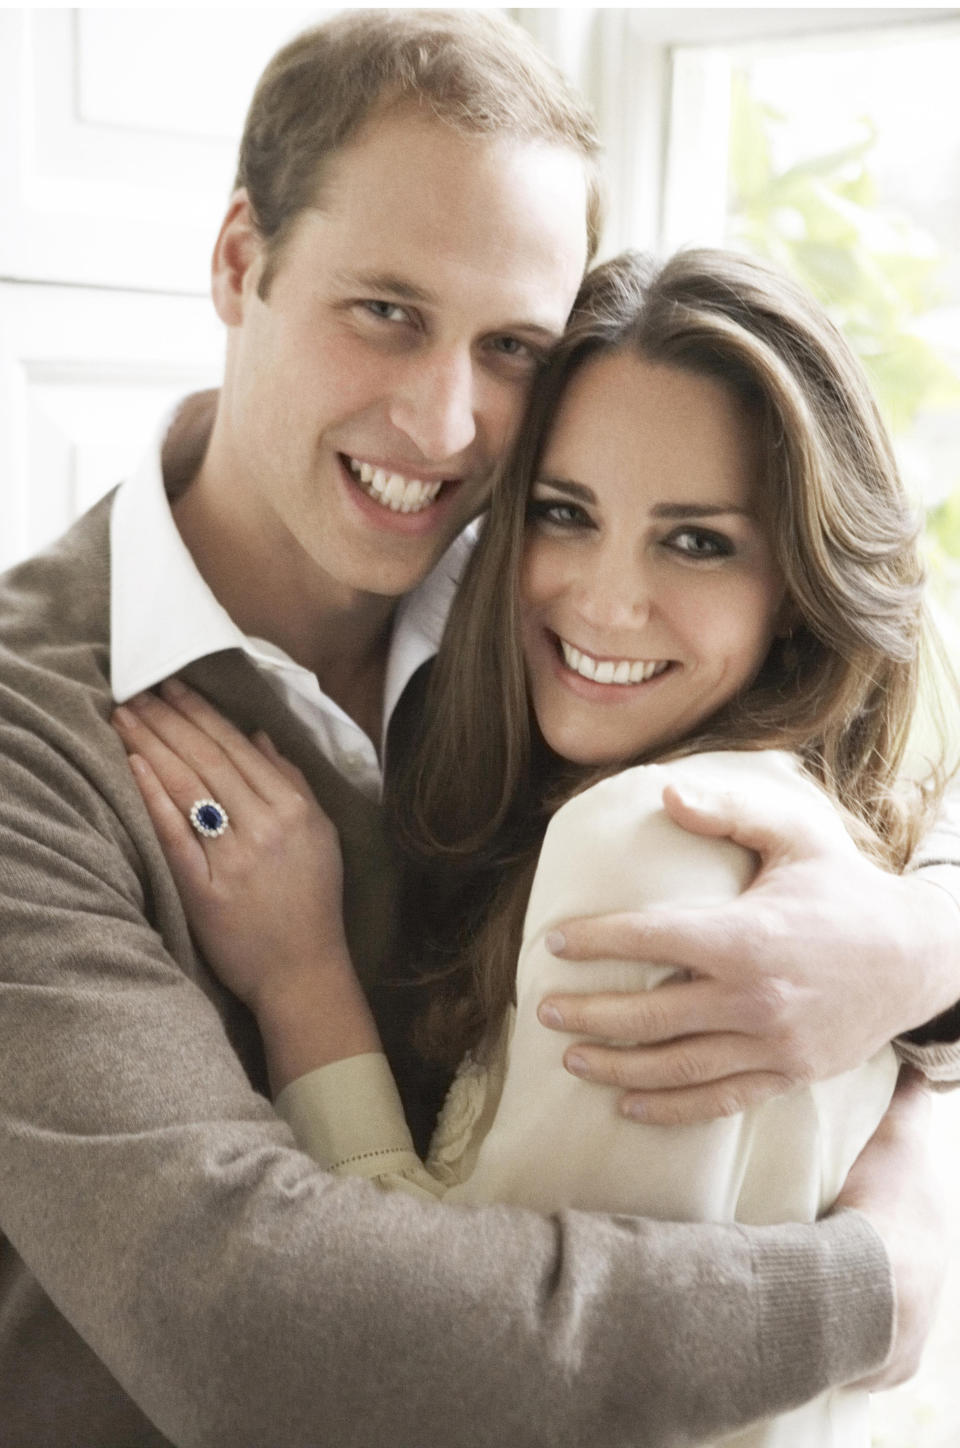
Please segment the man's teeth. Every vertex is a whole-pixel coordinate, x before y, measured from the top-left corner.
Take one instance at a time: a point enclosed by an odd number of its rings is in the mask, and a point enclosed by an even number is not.
[[[586,678],[602,684],[635,684],[643,682],[663,672],[669,666],[669,661],[609,660],[598,660],[560,639],[564,660],[568,668]]]
[[[363,486],[368,495],[392,511],[404,513],[419,512],[427,507],[435,500],[443,485],[443,480],[428,483],[415,479],[408,479],[398,474],[390,474],[385,469],[351,458],[347,458],[350,472]]]

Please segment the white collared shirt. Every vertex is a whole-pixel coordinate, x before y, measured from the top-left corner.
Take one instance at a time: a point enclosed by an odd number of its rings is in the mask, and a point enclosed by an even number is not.
[[[311,731],[324,755],[345,778],[373,799],[381,797],[382,764],[387,727],[401,694],[417,668],[436,652],[453,596],[472,546],[472,528],[456,539],[425,580],[399,603],[395,617],[386,670],[380,756],[370,738],[320,686],[316,676],[270,642],[245,635],[222,607],[201,575],[176,526],[164,488],[160,458],[165,426],[137,471],[121,484],[114,501],[111,520],[111,683],[115,699],[121,703],[207,655],[230,648],[242,649],[288,706]]]

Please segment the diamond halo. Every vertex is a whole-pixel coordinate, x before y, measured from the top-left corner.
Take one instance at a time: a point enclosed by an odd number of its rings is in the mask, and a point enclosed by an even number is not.
[[[225,809],[215,801],[210,799],[199,799],[191,807],[188,818],[195,831],[203,837],[212,839],[221,836],[228,827],[229,819]]]

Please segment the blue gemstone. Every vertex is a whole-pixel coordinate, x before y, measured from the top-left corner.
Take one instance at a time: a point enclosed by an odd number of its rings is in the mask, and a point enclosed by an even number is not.
[[[197,812],[197,820],[204,828],[212,830],[220,828],[223,823],[223,814],[215,805],[205,804]]]

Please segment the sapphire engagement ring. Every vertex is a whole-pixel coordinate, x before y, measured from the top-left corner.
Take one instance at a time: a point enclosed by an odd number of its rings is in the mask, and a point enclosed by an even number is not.
[[[198,834],[207,838],[217,838],[225,832],[229,822],[228,815],[221,805],[210,799],[200,799],[193,804],[189,812],[190,823]]]

